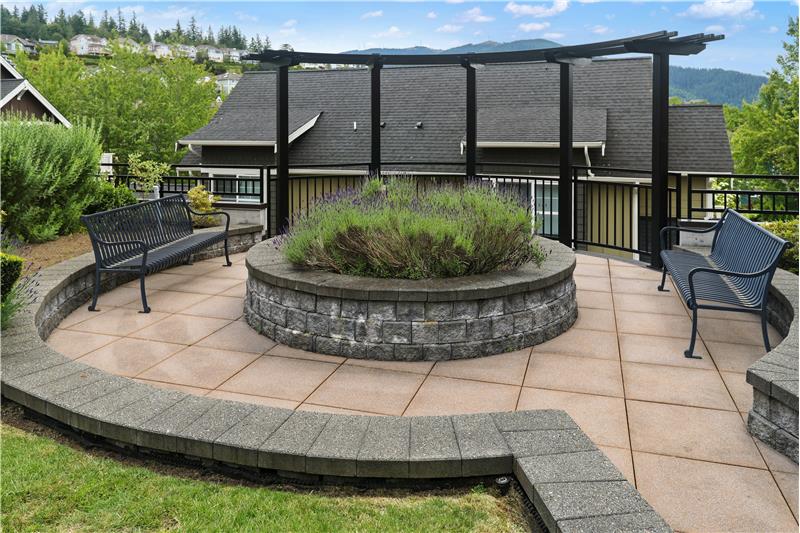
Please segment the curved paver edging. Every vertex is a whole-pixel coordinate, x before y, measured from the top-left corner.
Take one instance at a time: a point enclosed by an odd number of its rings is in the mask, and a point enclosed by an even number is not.
[[[353,358],[404,361],[460,359],[505,353],[542,343],[566,331],[577,319],[575,283],[572,277],[575,266],[574,251],[554,241],[542,239],[540,244],[549,254],[542,267],[529,264],[511,271],[455,278],[416,280],[358,277],[296,267],[286,260],[273,239],[256,245],[247,255],[248,278],[245,305],[245,317],[250,326],[260,333],[282,344],[308,351]]]
[[[798,361],[800,350],[798,346],[798,276],[779,269],[772,280],[768,309],[769,313],[769,321],[784,337],[780,344],[748,368],[745,380],[753,386],[753,404],[748,417],[748,430],[754,435],[794,461],[798,463]]]
[[[296,411],[190,395],[183,392],[159,389],[73,361],[51,349],[43,340],[66,313],[89,300],[93,258],[89,253],[41,271],[38,302],[25,309],[2,336],[2,396],[86,435],[121,446],[151,453],[168,453],[247,471],[250,475],[289,474],[320,482],[359,478],[437,479],[514,474],[551,531],[671,531],[669,527],[565,412],[551,410],[431,417],[367,417]],[[109,286],[125,280],[106,280]]]

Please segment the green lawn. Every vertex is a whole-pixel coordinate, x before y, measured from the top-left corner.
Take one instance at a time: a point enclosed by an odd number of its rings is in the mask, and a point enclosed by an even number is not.
[[[330,488],[313,491],[298,491],[240,484],[227,478],[130,459],[105,452],[87,452],[50,431],[21,418],[17,409],[4,408],[0,435],[2,446],[2,530],[7,531],[279,531],[315,532],[352,531],[366,532],[419,531],[520,531],[524,529],[513,497],[498,498],[481,488],[424,493],[386,492],[364,496],[356,490]]]

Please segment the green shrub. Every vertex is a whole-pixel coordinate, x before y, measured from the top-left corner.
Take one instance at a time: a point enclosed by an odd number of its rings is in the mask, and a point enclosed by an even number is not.
[[[164,176],[169,175],[171,168],[170,164],[149,160],[142,160],[142,153],[134,152],[129,155],[128,160],[128,173],[136,177],[136,181],[141,190],[149,194],[153,191],[154,187],[158,185],[162,182]]]
[[[134,192],[124,185],[115,186],[113,183],[105,180],[99,180],[92,202],[85,208],[85,213],[94,213],[134,204],[138,201]]]
[[[799,258],[798,251],[798,218],[785,221],[779,221],[767,222],[763,224],[764,228],[787,241],[793,245],[785,251],[779,263],[779,267],[788,271],[798,274],[798,262]]]
[[[3,173],[2,208],[7,214],[5,228],[8,236],[18,237],[30,242],[50,241],[60,235],[72,233],[80,228],[79,216],[93,200],[97,184],[96,174],[101,153],[100,137],[97,129],[92,124],[76,124],[70,129],[52,123],[31,121],[18,116],[6,116],[0,123],[0,133],[3,145],[0,155],[0,167]]]
[[[208,213],[215,210],[213,204],[219,201],[220,197],[212,194],[207,191],[204,185],[197,185],[188,191],[189,206],[194,211],[200,213]],[[192,219],[194,227],[208,227],[217,225],[219,222],[217,216],[207,215],[192,215]]]
[[[24,263],[24,259],[15,255],[0,252],[0,300],[5,300],[10,293],[14,285],[21,276]]]
[[[326,199],[298,218],[283,243],[283,253],[291,263],[346,274],[376,277],[417,279],[462,276],[515,268],[532,261],[540,265],[545,256],[533,234],[533,224],[528,210],[515,199],[488,187],[475,185],[431,187],[419,192],[411,180],[396,178],[384,183],[379,180],[371,180],[359,191],[344,191]]]

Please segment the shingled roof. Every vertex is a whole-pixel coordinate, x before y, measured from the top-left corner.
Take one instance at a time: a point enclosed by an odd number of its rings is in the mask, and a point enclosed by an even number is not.
[[[465,73],[461,66],[387,67],[381,74],[382,161],[461,162],[465,159],[459,148],[465,132]],[[592,164],[598,166],[650,169],[652,67],[650,57],[593,61],[590,65],[574,69],[575,142],[594,140],[603,142],[605,150],[590,148]],[[370,155],[370,81],[367,69],[289,71],[290,131],[294,131],[304,118],[315,112],[322,112],[314,126],[293,142],[290,152],[290,165],[341,164],[369,161]],[[491,64],[477,71],[478,139],[558,142],[558,65],[543,63]],[[203,138],[232,142],[273,139],[276,107],[274,72],[246,72],[209,125],[183,138],[184,145]],[[721,107],[680,107],[670,125],[670,169],[731,173],[732,163]],[[201,152],[199,146],[183,160],[183,164],[222,163],[273,164],[273,151],[250,152],[206,146]],[[506,149],[479,149],[478,160],[542,162],[557,162],[557,150],[544,148]]]

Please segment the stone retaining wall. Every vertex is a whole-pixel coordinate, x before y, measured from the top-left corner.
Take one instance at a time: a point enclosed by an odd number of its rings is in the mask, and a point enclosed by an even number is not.
[[[509,352],[541,343],[565,332],[577,318],[575,286],[572,276],[575,264],[574,253],[556,242],[543,240],[541,245],[551,253],[541,268],[530,265],[514,271],[460,278],[423,280],[392,280],[354,277],[297,268],[288,263],[272,241],[266,241],[250,250],[247,260],[249,274],[245,304],[245,320],[258,332],[282,344],[312,352],[366,359],[415,361],[469,358]]]
[[[754,435],[794,461],[798,463],[798,361],[800,348],[798,344],[798,276],[778,269],[772,282],[768,304],[769,322],[785,337],[776,347],[748,368],[746,379],[753,387],[753,405],[748,417],[748,430]]]
[[[93,270],[93,256],[89,253],[42,270],[37,301],[24,309],[3,333],[0,361],[2,396],[81,435],[85,439],[136,453],[170,458],[242,475],[251,480],[270,480],[286,477],[308,483],[341,483],[346,480],[372,480],[371,485],[389,480],[433,480],[513,474],[550,531],[563,533],[589,531],[644,531],[666,533],[672,530],[619,471],[563,411],[546,410],[431,417],[371,417],[297,411],[196,396],[179,391],[159,389],[128,378],[112,375],[68,358],[49,347],[43,340],[69,308],[84,304],[90,295],[85,275]]]

